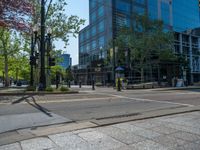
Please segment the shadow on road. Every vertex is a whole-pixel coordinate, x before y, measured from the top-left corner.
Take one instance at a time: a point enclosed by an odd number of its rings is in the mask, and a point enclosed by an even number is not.
[[[52,116],[49,110],[38,104],[35,99],[34,96],[24,96],[19,99],[11,103],[14,104],[12,105],[17,104],[24,101],[26,102],[31,106],[42,112],[47,115],[47,116],[52,117]]]
[[[24,96],[22,97],[17,100],[11,103],[13,104],[17,104],[27,100],[27,99],[31,97],[32,96]]]

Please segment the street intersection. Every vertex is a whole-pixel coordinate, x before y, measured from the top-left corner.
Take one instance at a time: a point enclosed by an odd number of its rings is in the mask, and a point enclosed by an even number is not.
[[[174,115],[183,113],[196,112],[200,111],[200,93],[198,89],[192,90],[151,89],[131,90],[123,90],[121,93],[112,88],[97,88],[93,92],[90,87],[83,87],[79,92],[79,94],[70,94],[66,95],[62,94],[58,95],[47,95],[25,96],[21,97],[19,96],[1,97],[0,102],[0,121],[3,122],[0,126],[0,137],[10,132],[28,129],[36,129],[43,126],[48,127],[58,124],[67,125],[73,123],[80,123],[89,122],[92,128],[96,128],[107,125],[109,129],[109,125],[119,124],[123,122],[128,122],[140,120],[144,120],[169,115]],[[11,144],[9,143],[20,142],[17,140],[6,140],[2,138],[0,141],[0,145]],[[89,126],[84,126],[76,129],[80,130],[88,127]],[[37,137],[33,134],[34,136],[27,137],[29,139]],[[26,135],[21,139],[26,141]],[[56,130],[53,133],[49,132],[49,134],[55,134]],[[78,89],[76,86],[74,89]],[[67,130],[62,130],[63,132]]]

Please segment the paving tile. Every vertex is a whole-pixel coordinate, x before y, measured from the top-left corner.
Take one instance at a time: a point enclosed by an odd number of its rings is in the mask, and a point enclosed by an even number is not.
[[[65,132],[67,133],[63,133],[54,135],[50,135],[49,138],[60,147],[64,147],[69,149],[72,148],[77,148],[81,146],[83,147],[87,147],[87,142],[85,141],[77,135],[76,135],[71,132]]]
[[[151,139],[162,135],[162,134],[151,130],[146,129],[140,130],[139,130],[133,133],[140,136],[141,136],[145,138]]]
[[[181,131],[168,135],[175,138],[177,138],[181,139],[191,142],[196,142],[200,141],[200,136],[195,134],[193,134],[186,132]]]
[[[49,149],[57,146],[49,139],[47,138],[37,138],[33,139],[27,140],[20,142],[23,150],[40,150]]]
[[[131,145],[132,150],[169,150],[169,148],[167,148],[160,144],[150,140],[146,140],[146,141],[141,142]]]
[[[168,123],[167,125],[168,127],[176,129],[181,131],[188,132],[195,134],[196,134],[200,135],[200,128],[196,128],[182,125],[178,125],[173,123]]]
[[[163,136],[157,137],[152,140],[155,141],[155,142],[160,144],[168,148],[174,148],[182,146],[186,144],[187,144],[189,143],[185,141],[180,139],[165,135]]]
[[[191,126],[190,127],[200,128],[199,123],[200,125],[200,119],[193,119],[191,120],[186,121],[182,124],[179,125]]]
[[[105,138],[108,136],[100,132],[96,131],[92,131],[90,132],[79,133],[78,136],[79,136],[85,140],[88,141],[93,141],[99,139]]]
[[[122,143],[102,133],[97,131],[93,131],[91,132],[82,133],[78,134],[78,135],[89,143],[95,150],[98,149],[100,150],[101,149],[105,150],[110,149],[112,149],[124,146],[126,145]]]
[[[162,134],[156,132],[151,130],[146,129],[139,127],[126,123],[122,124],[113,125],[113,127],[116,127],[122,129],[123,129],[129,132],[132,132],[136,135],[142,136],[142,137],[150,139],[158,136],[161,136]]]
[[[126,146],[126,145],[110,137],[105,137],[107,138],[100,138],[89,142],[89,143],[93,148],[93,150],[107,150],[114,149]]]
[[[150,129],[159,133],[165,134],[169,134],[174,133],[179,131],[179,130],[171,128],[164,126],[158,126]]]
[[[113,127],[111,126],[107,126],[109,127],[104,127],[96,129],[98,130],[98,131],[103,133],[107,135],[112,137],[112,138],[116,139],[121,142],[127,144],[131,144],[136,143],[142,141],[146,140],[144,139],[146,138],[143,138],[140,136],[135,135],[133,132],[128,132],[125,130],[118,128]]]
[[[3,145],[5,146],[0,146],[0,150],[21,150],[20,144],[18,143],[13,143],[15,144]]]
[[[142,128],[148,128],[146,129],[151,128],[163,125],[164,123],[159,121],[153,120],[147,120],[143,122],[131,122],[131,124]]]
[[[177,147],[176,150],[199,150],[200,148],[200,144],[188,143],[189,144],[185,144],[184,146]]]
[[[132,125],[127,123],[122,123],[124,124],[119,124],[113,125],[111,126],[115,127],[125,130],[129,132],[134,132],[138,131],[143,130],[143,128]]]

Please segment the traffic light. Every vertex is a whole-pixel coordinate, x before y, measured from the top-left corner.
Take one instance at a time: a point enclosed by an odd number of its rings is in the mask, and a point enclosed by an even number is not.
[[[53,58],[49,57],[49,66],[55,66],[56,65],[55,58]]]
[[[35,54],[36,59],[39,59],[39,53],[37,51]]]
[[[36,57],[34,56],[30,56],[30,65],[36,65]]]

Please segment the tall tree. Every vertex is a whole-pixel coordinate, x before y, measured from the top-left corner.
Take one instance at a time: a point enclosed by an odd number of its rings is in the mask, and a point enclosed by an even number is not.
[[[31,4],[29,0],[1,0],[0,3],[0,26],[12,28],[19,30],[29,30],[29,22],[30,24],[29,20],[28,22],[30,15],[32,15],[33,11],[32,2]]]
[[[80,26],[84,24],[85,22],[85,20],[79,18],[78,16],[74,15],[68,16],[66,13],[66,8],[68,4],[67,4],[66,0],[47,0],[46,3],[46,26],[47,28],[51,28],[52,32],[52,36],[53,40],[60,40],[64,42],[66,46],[67,44],[68,46],[69,37],[72,36],[76,37],[80,30]],[[34,2],[35,12],[33,16],[33,24],[35,24],[39,23],[40,19],[40,4],[38,0],[31,0]]]
[[[2,59],[3,57],[4,64],[5,80],[5,85],[6,87],[9,86],[9,74],[8,76],[9,68],[9,58],[14,57],[12,56],[20,51],[20,41],[17,37],[16,34],[13,34],[13,36],[11,36],[12,33],[8,29],[0,27],[0,52]]]
[[[130,51],[131,62],[134,66],[135,70],[137,68],[140,73],[141,77],[141,82],[144,82],[144,77],[145,69],[151,70],[150,71],[152,76],[152,62],[155,62],[155,58],[157,61],[165,60],[176,59],[174,54],[173,53],[173,36],[174,35],[169,32],[164,32],[163,24],[161,21],[157,20],[152,21],[146,15],[142,16],[136,16],[136,20],[135,25],[129,28],[125,27],[120,30],[117,37],[115,41],[115,43],[121,50],[118,55],[122,55],[121,60],[123,63],[125,58],[123,49],[124,50],[128,48]]]

